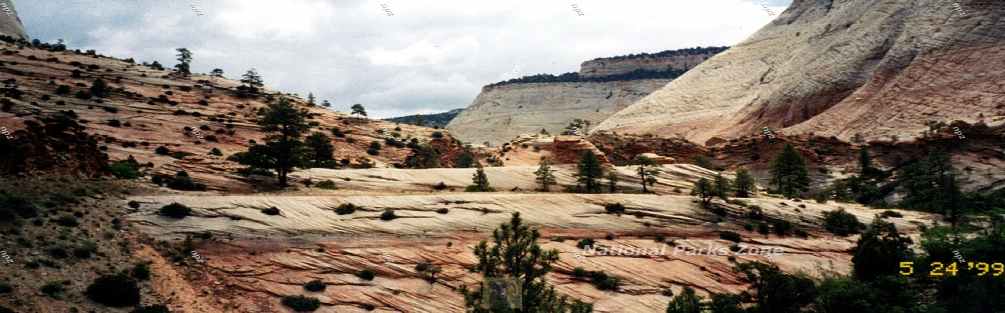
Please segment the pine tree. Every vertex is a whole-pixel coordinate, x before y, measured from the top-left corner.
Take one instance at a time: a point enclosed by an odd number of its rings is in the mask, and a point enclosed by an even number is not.
[[[729,193],[732,191],[731,189],[732,182],[728,179],[721,175],[721,173],[717,173],[714,178],[713,185],[715,195],[720,198],[724,200],[728,200]]]
[[[224,72],[222,69],[216,68],[211,71],[210,76],[214,77],[221,78],[224,76]]]
[[[178,73],[186,77],[191,75],[190,66],[192,59],[192,52],[185,48],[179,48],[175,50],[179,53],[177,55],[179,63],[175,67]]]
[[[244,96],[253,95],[258,93],[260,89],[264,87],[264,82],[262,78],[258,73],[256,69],[252,68],[245,73],[240,81],[242,84],[239,89]]]
[[[330,104],[329,100],[323,100],[322,105],[322,106],[327,108],[331,107],[331,102]]]
[[[782,152],[776,158],[772,163],[771,173],[773,178],[771,183],[777,187],[777,192],[788,197],[796,197],[808,190],[810,182],[805,162],[802,156],[790,145],[786,145]]]
[[[685,287],[681,294],[675,295],[670,302],[666,312],[669,313],[702,313],[701,297],[695,294],[695,290],[690,287]]]
[[[877,216],[868,229],[859,239],[852,259],[854,277],[860,280],[869,281],[885,276],[898,275],[898,263],[912,258],[913,253],[910,247],[911,239],[900,235],[895,225]]]
[[[657,163],[653,160],[647,157],[639,155],[635,157],[631,163],[634,165],[638,166],[636,171],[640,179],[643,193],[648,193],[647,184],[652,187],[657,181],[656,176],[661,172]]]
[[[277,173],[279,186],[287,187],[288,174],[292,169],[303,165],[304,146],[300,139],[303,134],[310,129],[307,123],[307,112],[298,110],[289,99],[282,97],[266,106],[257,122],[262,127],[262,131],[268,133],[265,145],[252,145],[247,152],[235,155],[233,159],[244,165],[248,165],[250,170],[260,169],[265,170],[273,170]]]
[[[334,147],[331,142],[331,140],[327,135],[317,132],[316,132],[305,138],[305,143],[311,154],[308,157],[314,167],[327,167],[333,159]]]
[[[367,113],[365,109],[362,104],[356,104],[352,105],[351,110],[352,110],[351,115],[358,115],[363,117],[367,117]]]
[[[315,106],[316,104],[316,99],[312,92],[309,92],[307,101],[309,106]]]
[[[547,283],[546,276],[553,268],[553,264],[559,260],[558,250],[544,250],[537,242],[540,237],[539,232],[524,224],[518,213],[514,213],[509,223],[503,224],[493,232],[492,245],[483,240],[473,249],[478,261],[473,271],[482,275],[484,281],[481,287],[470,291],[466,285],[462,285],[461,292],[464,296],[467,312],[482,313],[584,313],[592,312],[592,305],[576,301],[570,301],[566,296],[561,296]],[[491,281],[508,281],[519,288],[520,295],[498,294],[492,293],[487,295],[482,293],[493,292],[492,288],[487,288]],[[508,301],[512,296],[519,296],[522,308],[512,307]]]
[[[472,185],[469,185],[466,189],[467,192],[490,192],[495,190],[491,187],[486,174],[483,167],[480,162],[477,162],[476,172],[472,175]]]
[[[736,176],[736,180],[734,182],[734,186],[735,196],[738,197],[744,198],[752,196],[756,190],[756,185],[755,180],[746,169],[740,168],[742,169],[737,170]]]
[[[696,196],[700,199],[702,207],[707,207],[711,202],[711,201],[716,195],[714,187],[710,181],[706,178],[702,178],[696,182],[692,191],[692,195]]]
[[[871,157],[868,151],[868,147],[863,147],[859,154],[859,161],[860,173],[863,177],[867,177],[870,172],[872,165]]]
[[[615,193],[617,192],[617,188],[618,178],[617,173],[614,171],[609,171],[607,176],[608,184],[608,189],[609,193]]]
[[[598,181],[604,174],[600,161],[592,151],[584,151],[581,156],[578,166],[577,178],[579,187],[582,192],[591,193],[599,193],[601,190],[601,185]]]
[[[541,190],[546,192],[550,191],[550,186],[556,184],[557,182],[554,172],[550,167],[550,162],[546,159],[542,159],[539,164],[539,168],[535,172],[536,179],[537,183],[541,186]]]
[[[101,98],[108,96],[110,89],[107,83],[103,79],[97,78],[92,84],[90,88],[90,92],[92,96],[96,97]]]

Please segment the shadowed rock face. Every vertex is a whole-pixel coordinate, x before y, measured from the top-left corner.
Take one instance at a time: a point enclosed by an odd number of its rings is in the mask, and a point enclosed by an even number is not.
[[[946,0],[796,0],[788,10],[744,42],[708,60],[666,86],[604,121],[593,130],[666,136],[681,135],[700,144],[716,136],[727,138],[753,134],[765,126],[788,134],[811,133],[848,139],[860,133],[867,139],[898,137],[902,140],[918,136],[926,127],[925,122],[960,120],[971,122],[984,119],[989,123],[1000,121],[1005,113],[1005,107],[995,98],[1005,87],[1000,83],[1005,74],[997,70],[1005,61],[1005,33],[1001,33],[1005,4],[999,1],[967,0],[952,1]]]
[[[13,0],[0,0],[0,35],[10,36],[19,38],[28,39],[26,32],[14,6]]]

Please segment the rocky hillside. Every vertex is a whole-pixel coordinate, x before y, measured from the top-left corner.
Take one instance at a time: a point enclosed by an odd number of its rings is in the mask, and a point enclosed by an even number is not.
[[[1005,4],[1000,1],[882,0],[817,1],[797,0],[783,14],[745,41],[701,64],[670,84],[604,121],[594,130],[666,136],[680,135],[701,144],[714,137],[734,137],[757,133],[766,127],[789,134],[812,133],[849,140],[853,138],[893,140],[914,138],[922,134],[930,122],[983,121],[989,124],[1000,123],[1005,117],[1005,105],[1000,101],[1005,75],[1005,33],[1001,32],[1005,14]]]
[[[3,35],[17,38],[28,39],[28,36],[18,15],[12,0],[0,0],[0,35]]]
[[[511,80],[486,86],[481,93],[465,111],[456,117],[447,127],[457,138],[467,143],[480,144],[486,142],[496,145],[506,142],[522,134],[537,133],[543,129],[552,134],[558,134],[575,119],[587,120],[594,125],[664,86],[695,63],[719,52],[723,48],[709,48],[701,53],[661,53],[653,55],[638,55],[595,60],[584,62],[579,73],[569,73],[558,76],[540,75]]]
[[[243,167],[227,158],[235,153],[245,151],[254,142],[262,143],[265,136],[256,123],[258,110],[279,96],[288,96],[311,115],[312,131],[328,134],[335,149],[335,159],[347,167],[386,167],[399,165],[414,153],[408,142],[429,143],[445,155],[459,146],[443,130],[351,117],[309,104],[295,96],[269,91],[255,97],[242,97],[235,91],[240,82],[202,74],[183,77],[170,70],[138,64],[131,59],[124,60],[100,55],[94,52],[66,51],[0,43],[0,80],[5,83],[0,124],[11,137],[6,138],[15,142],[28,121],[39,120],[55,114],[70,117],[86,127],[83,131],[98,139],[99,148],[113,161],[132,158],[142,165],[142,171],[150,174],[172,176],[181,171],[213,190],[251,191],[250,179],[236,173]],[[101,95],[95,94],[95,83],[100,80],[108,86]],[[380,148],[370,149],[375,141]]]
[[[456,109],[445,112],[432,114],[418,114],[385,119],[388,121],[428,127],[441,128],[446,127],[455,117],[461,113],[465,109]]]

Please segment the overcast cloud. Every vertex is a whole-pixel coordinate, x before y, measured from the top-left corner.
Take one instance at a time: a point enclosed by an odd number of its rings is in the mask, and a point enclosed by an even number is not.
[[[204,72],[221,67],[232,79],[250,68],[257,68],[271,88],[305,95],[310,91],[344,111],[353,103],[363,103],[374,117],[438,112],[469,105],[483,85],[523,75],[577,71],[580,63],[593,58],[701,46],[732,45],[744,39],[786,8],[790,0],[572,0],[510,0],[506,1],[462,0],[208,0],[186,1],[139,0],[24,0],[15,3],[30,36],[48,42],[62,37],[71,48],[94,49],[103,54],[174,65],[174,48],[187,46],[194,54],[193,71]]]

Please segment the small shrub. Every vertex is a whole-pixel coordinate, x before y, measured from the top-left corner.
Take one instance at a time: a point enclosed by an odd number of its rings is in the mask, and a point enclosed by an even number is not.
[[[444,134],[443,133],[438,131],[434,131],[431,135],[432,138],[436,139],[440,139],[444,138]]]
[[[52,281],[47,283],[40,288],[40,291],[44,294],[52,298],[56,298],[58,299],[65,290],[63,282],[59,281]]]
[[[129,207],[135,209],[139,208],[140,207],[140,203],[136,201],[129,201],[128,204]]]
[[[264,214],[273,216],[278,215],[280,214],[280,210],[276,207],[272,206],[274,207],[265,208],[260,211]]]
[[[449,213],[449,209],[447,208],[441,208],[436,210],[436,212],[439,214],[447,214]]]
[[[585,249],[587,247],[591,246],[595,246],[595,240],[594,240],[590,238],[584,238],[586,239],[582,239],[577,243],[577,247],[581,249]]]
[[[780,236],[785,236],[794,228],[791,222],[784,220],[776,220],[772,222],[772,227],[775,233]]]
[[[368,281],[372,281],[375,277],[376,275],[374,271],[370,269],[364,269],[357,272],[356,276],[360,278],[361,279]]]
[[[136,281],[129,277],[120,274],[118,275],[106,275],[98,278],[87,288],[85,293],[90,300],[111,307],[125,307],[138,305],[140,301],[140,292]]]
[[[594,271],[590,273],[591,279],[591,283],[597,288],[601,290],[617,290],[620,284],[620,279],[616,278],[618,277],[611,276],[602,271]]]
[[[177,203],[172,203],[164,206],[159,210],[159,215],[173,218],[180,219],[191,215],[192,209],[184,205]]]
[[[79,222],[78,222],[77,218],[71,215],[62,215],[55,220],[56,224],[61,226],[68,227],[74,227],[79,226]]]
[[[895,211],[890,210],[886,210],[881,213],[880,216],[884,218],[891,218],[889,217],[897,218],[901,218],[904,216],[900,213]]]
[[[607,203],[609,204],[605,204],[605,209],[607,213],[612,214],[619,214],[624,213],[626,209],[624,205],[620,203]]]
[[[151,272],[149,267],[149,263],[143,262],[142,263],[138,263],[134,265],[130,272],[131,276],[136,279],[140,281],[144,281],[148,280],[151,276]]]
[[[437,184],[433,186],[434,191],[435,190],[440,191],[447,189],[449,187],[442,181]]]
[[[313,292],[318,292],[323,291],[326,289],[326,285],[323,281],[315,279],[315,280],[310,281],[303,286],[305,290]]]
[[[159,155],[168,155],[170,154],[170,150],[167,147],[163,146],[159,146],[159,147],[155,149],[155,153]]]
[[[346,215],[354,213],[359,207],[351,203],[344,203],[335,208],[335,212],[339,215]]]
[[[397,218],[397,217],[393,210],[389,209],[387,209],[380,215],[380,219],[384,221],[389,221]]]
[[[768,224],[764,222],[760,222],[758,225],[758,233],[762,234],[763,235],[768,235],[770,232],[770,228]]]
[[[316,185],[317,188],[325,189],[330,190],[334,190],[338,189],[334,181],[330,180],[323,180],[325,181],[318,182]]]
[[[78,246],[73,249],[73,255],[78,258],[83,259],[88,259],[97,252],[97,247],[96,243],[90,241],[86,241],[79,246]]]
[[[858,221],[857,217],[841,209],[836,211],[824,212],[824,225],[827,230],[836,235],[843,236],[847,236],[853,234],[857,234],[865,225]]]
[[[283,297],[281,303],[297,312],[311,312],[317,310],[320,306],[321,302],[317,299],[312,297],[307,297],[300,295],[295,296],[287,296]]]
[[[726,240],[736,242],[741,242],[742,240],[741,235],[737,233],[730,231],[724,231],[720,232],[720,238]]]

